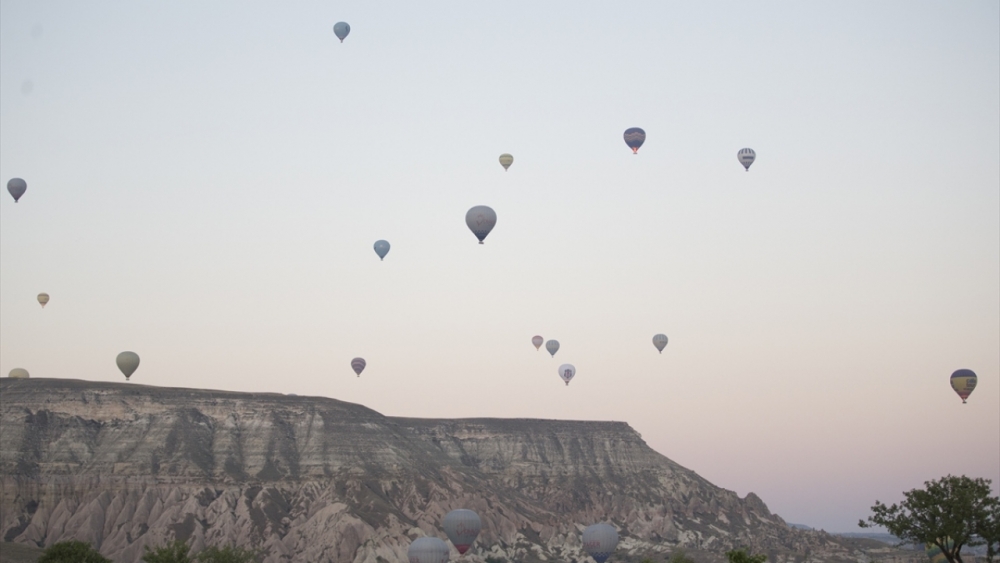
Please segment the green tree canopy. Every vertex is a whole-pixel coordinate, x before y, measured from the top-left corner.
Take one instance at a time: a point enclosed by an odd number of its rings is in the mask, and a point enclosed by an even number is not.
[[[143,563],[192,563],[192,561],[188,556],[189,548],[184,541],[177,540],[167,545],[152,549],[147,545],[145,549],[145,553],[142,558]]]
[[[767,556],[763,554],[752,555],[744,549],[739,549],[726,552],[726,556],[729,562],[730,563],[765,563],[767,560]]]
[[[257,563],[258,552],[253,550],[249,550],[242,548],[227,546],[221,549],[214,546],[208,548],[199,554],[197,560],[201,563]]]
[[[901,503],[889,506],[877,501],[872,508],[873,515],[866,520],[859,521],[859,527],[884,526],[889,532],[906,542],[938,546],[950,563],[962,563],[961,550],[964,546],[987,545],[989,561],[995,556],[998,539],[997,521],[1000,516],[1000,498],[990,496],[990,480],[980,478],[972,479],[965,476],[957,477],[949,475],[941,479],[925,482],[925,489],[914,489],[903,493],[905,498]]]
[[[104,557],[88,543],[80,541],[65,541],[54,544],[45,550],[42,556],[38,559],[38,563],[112,563],[112,561]]]

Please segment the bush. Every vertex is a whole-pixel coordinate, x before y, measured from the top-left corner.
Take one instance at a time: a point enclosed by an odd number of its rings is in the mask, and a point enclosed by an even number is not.
[[[112,563],[112,561],[104,557],[95,549],[86,542],[78,541],[64,541],[54,544],[45,550],[42,556],[38,559],[38,563]]]
[[[142,560],[144,563],[192,563],[192,560],[187,556],[189,548],[184,541],[176,540],[166,546],[159,547],[155,549],[151,549],[147,545]]]
[[[208,548],[198,555],[197,560],[202,563],[256,563],[258,555],[258,551],[228,546],[221,549],[213,546]]]
[[[695,563],[694,559],[688,556],[683,549],[678,549],[672,553],[668,563]]]
[[[767,560],[767,556],[763,554],[752,555],[744,549],[739,549],[737,550],[731,550],[725,554],[729,562],[730,563],[765,563]]]

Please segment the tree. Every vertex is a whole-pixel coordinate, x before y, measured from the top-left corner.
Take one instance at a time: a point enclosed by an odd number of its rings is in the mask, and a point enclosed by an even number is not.
[[[256,563],[258,552],[253,550],[229,546],[221,549],[213,546],[208,548],[199,554],[197,560],[202,563]]]
[[[767,556],[763,554],[752,555],[744,549],[742,549],[728,551],[725,555],[730,563],[765,563],[767,560]]]
[[[1000,498],[990,496],[990,480],[980,478],[972,479],[965,476],[957,477],[949,475],[938,480],[925,482],[925,489],[915,489],[903,493],[905,498],[901,503],[889,506],[877,501],[872,508],[873,515],[866,520],[858,521],[861,528],[883,526],[892,534],[906,542],[937,546],[950,563],[962,563],[961,548],[987,544],[988,558],[991,562],[996,553],[998,519],[1000,515]]]
[[[88,543],[80,541],[65,541],[54,544],[45,550],[42,556],[38,559],[38,563],[112,563],[112,561],[104,557]]]
[[[146,545],[142,561],[146,563],[192,563],[192,561],[188,556],[189,547],[184,541],[177,540],[167,545],[152,549]]]
[[[695,563],[694,559],[688,556],[683,549],[677,549],[671,553],[670,560],[669,558],[668,563]]]

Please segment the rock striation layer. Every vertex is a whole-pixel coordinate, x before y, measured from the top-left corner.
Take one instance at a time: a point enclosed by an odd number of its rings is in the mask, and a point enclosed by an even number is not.
[[[198,551],[209,545],[229,544],[261,549],[266,562],[394,563],[406,561],[406,549],[414,538],[430,534],[446,539],[439,527],[444,514],[457,507],[478,511],[484,527],[467,561],[584,561],[579,535],[584,526],[603,520],[617,525],[622,539],[614,560],[659,559],[679,546],[716,561],[727,548],[747,547],[791,563],[858,560],[862,552],[844,540],[823,533],[792,529],[751,492],[745,499],[712,484],[649,448],[626,423],[512,419],[436,420],[387,417],[365,407],[328,398],[225,392],[58,379],[0,379],[0,539],[43,547],[68,538],[88,541],[118,563],[140,561],[145,548],[181,538]]]

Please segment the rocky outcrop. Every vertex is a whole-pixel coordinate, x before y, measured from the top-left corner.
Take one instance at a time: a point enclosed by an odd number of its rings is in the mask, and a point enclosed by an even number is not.
[[[196,551],[208,545],[231,544],[262,549],[267,561],[385,563],[403,561],[410,541],[425,534],[441,537],[440,520],[453,508],[471,508],[481,515],[484,529],[467,559],[482,562],[488,557],[511,561],[583,560],[579,533],[585,525],[606,520],[617,526],[622,539],[615,559],[659,558],[678,546],[717,559],[724,550],[742,546],[770,553],[776,562],[856,560],[860,554],[847,542],[823,533],[791,529],[753,494],[742,499],[655,452],[626,423],[491,419],[431,420],[387,417],[362,406],[326,398],[149,387],[140,385],[47,379],[0,379],[0,540],[44,546],[69,538],[87,541],[118,562],[140,561],[144,549],[178,538],[189,542]]]

